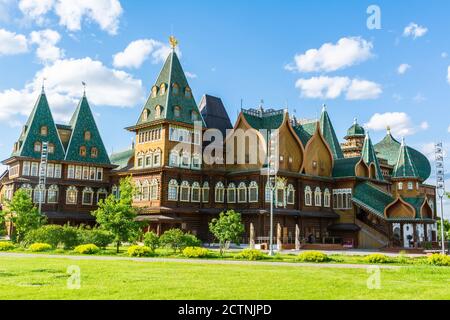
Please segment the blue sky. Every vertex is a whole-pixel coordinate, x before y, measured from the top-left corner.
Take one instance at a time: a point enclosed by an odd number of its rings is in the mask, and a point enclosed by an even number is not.
[[[34,101],[44,76],[51,107],[58,123],[68,121],[82,92],[81,80],[87,82],[87,94],[108,150],[118,151],[130,146],[132,135],[121,128],[134,124],[149,90],[156,78],[168,49],[167,40],[172,33],[179,39],[181,59],[185,71],[190,73],[190,83],[197,101],[206,93],[222,97],[233,122],[244,99],[244,107],[255,107],[262,98],[266,107],[282,108],[286,106],[300,118],[318,117],[322,104],[326,103],[339,138],[343,136],[355,117],[369,128],[374,143],[384,136],[386,124],[390,124],[397,137],[405,136],[408,144],[429,154],[433,141],[450,142],[448,108],[450,93],[448,70],[450,63],[449,19],[450,3],[446,1],[352,1],[204,1],[182,1],[56,0],[0,0],[0,108],[0,157],[7,158]],[[366,8],[373,3],[379,6],[381,14],[381,29],[368,29]]]

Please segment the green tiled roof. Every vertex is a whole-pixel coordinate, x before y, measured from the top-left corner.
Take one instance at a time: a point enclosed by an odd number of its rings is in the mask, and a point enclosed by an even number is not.
[[[321,132],[323,136],[327,142],[331,150],[334,159],[337,159],[344,158],[342,150],[334,129],[325,106],[324,107],[321,115],[320,122],[320,126]]]
[[[127,150],[113,154],[111,154],[110,159],[111,163],[118,166],[115,170],[119,170],[123,169],[127,167],[129,161],[134,154],[134,149],[132,148]]]
[[[421,207],[423,204],[425,200],[425,198],[423,197],[410,197],[408,198],[404,197],[403,200],[410,204],[414,207],[416,215],[415,218],[417,219],[421,219],[420,210],[421,212]]]
[[[409,153],[409,151],[403,140],[401,145],[399,154],[398,159],[393,172],[392,177],[397,178],[419,178],[417,170]]]
[[[335,160],[332,175],[334,177],[354,177],[355,175],[355,168],[356,164],[362,159],[359,157],[355,157],[351,158],[347,158],[337,159]]]
[[[275,111],[271,109],[266,111],[262,110],[248,109],[250,110],[242,110],[243,115],[245,119],[253,129],[276,129],[280,127],[283,122],[284,118],[284,110]]]
[[[354,189],[352,197],[352,201],[366,210],[384,219],[384,210],[386,206],[393,202],[394,198],[389,194],[383,191],[378,188],[367,182],[359,183]]]
[[[396,165],[398,159],[401,143],[394,138],[389,131],[388,133],[384,138],[384,139],[374,146],[377,153],[381,157],[387,160],[389,165],[394,166]],[[420,177],[424,181],[428,179],[431,173],[431,166],[429,161],[423,154],[416,150],[410,147],[407,147],[408,151]]]
[[[300,125],[295,126],[294,129],[302,143],[303,143],[303,146],[307,146],[306,145],[313,135],[316,129],[317,123],[318,122],[309,122],[311,123],[307,123]]]
[[[353,124],[347,131],[347,137],[363,136],[365,135],[365,131],[363,127],[358,124],[356,119],[355,119]]]
[[[47,142],[54,145],[54,153],[48,155],[48,160],[63,160],[65,155],[63,146],[59,137],[45,93],[43,91],[39,97],[25,126],[24,127],[18,142],[20,146],[15,153],[13,152],[12,156],[20,156],[40,159],[42,153],[33,151],[35,142]],[[41,136],[41,127],[47,126],[47,136]]]
[[[190,88],[184,72],[176,53],[173,50],[169,55],[155,83],[158,88],[158,94],[153,98],[151,93],[142,111],[148,110],[148,116],[146,120],[142,118],[141,114],[137,122],[137,125],[162,119],[182,122],[193,125],[192,112],[196,113],[197,117],[197,121],[203,121],[193,95],[185,95],[186,88]],[[174,113],[175,106],[181,107],[180,117],[176,117]],[[162,108],[160,117],[156,117],[156,107],[159,106]],[[162,95],[160,94],[160,90],[163,83],[166,87],[166,92]],[[178,93],[174,92],[173,85],[178,84]]]
[[[375,165],[376,171],[376,179],[381,180],[379,181],[384,181],[383,175],[381,170],[377,156],[371,140],[368,134],[366,134],[366,136],[363,147],[362,152],[362,157],[366,164],[369,165],[372,163]]]
[[[70,125],[72,128],[72,133],[67,150],[65,160],[98,164],[104,164],[109,165],[110,161],[102,140],[101,136],[90,108],[89,104],[85,95],[84,95],[78,105],[70,121]],[[91,157],[91,148],[96,147],[98,151],[98,156],[95,158]],[[80,154],[80,146],[86,146],[86,156],[82,157]],[[91,137],[89,141],[85,141],[84,135],[86,131],[90,131]]]

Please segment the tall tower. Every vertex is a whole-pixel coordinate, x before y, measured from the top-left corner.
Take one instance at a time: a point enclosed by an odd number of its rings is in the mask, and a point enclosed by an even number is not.
[[[414,162],[410,154],[409,149],[406,145],[404,139],[402,139],[400,150],[397,162],[394,168],[392,176],[392,180],[395,186],[393,191],[397,194],[402,195],[407,197],[411,197],[418,196],[420,191],[420,177]]]
[[[359,125],[356,118],[355,118],[352,126],[347,130],[347,134],[344,138],[347,142],[342,143],[341,147],[345,158],[357,157],[361,156],[365,138],[365,131],[363,127]]]

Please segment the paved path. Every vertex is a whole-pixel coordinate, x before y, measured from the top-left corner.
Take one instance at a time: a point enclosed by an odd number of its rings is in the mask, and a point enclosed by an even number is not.
[[[173,262],[199,264],[208,264],[215,265],[219,264],[238,265],[257,265],[262,266],[266,265],[273,266],[309,267],[332,268],[337,268],[366,269],[375,265],[353,264],[343,264],[321,263],[302,263],[280,262],[264,262],[252,261],[230,260],[195,259],[165,258],[138,258],[124,257],[102,256],[88,256],[66,255],[38,254],[18,253],[0,253],[0,258],[42,258],[59,259],[82,260],[113,261],[134,261],[151,263],[152,262]],[[376,265],[378,268],[385,269],[400,269],[400,266]]]

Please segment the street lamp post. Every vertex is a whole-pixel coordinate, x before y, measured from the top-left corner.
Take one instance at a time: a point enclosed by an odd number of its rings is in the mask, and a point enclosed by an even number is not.
[[[436,184],[437,194],[440,198],[441,218],[440,230],[441,234],[441,246],[442,254],[445,254],[445,248],[444,225],[444,215],[443,198],[445,194],[445,182],[444,157],[443,146],[442,142],[440,142],[435,144],[435,154],[436,176]]]
[[[269,243],[269,256],[274,256],[273,245],[273,222],[274,198],[275,198],[274,194],[276,186],[276,181],[277,179],[276,174],[278,170],[278,130],[268,130],[268,139],[267,174],[267,183],[270,190],[270,220]]]

